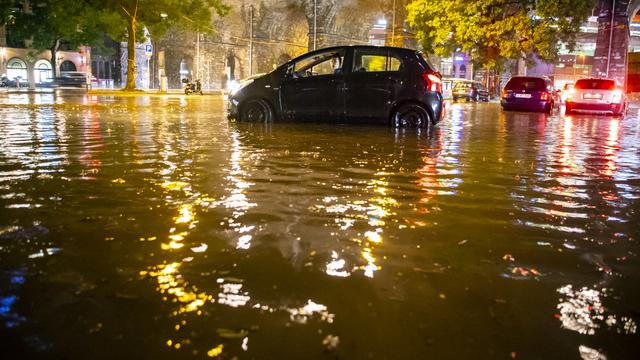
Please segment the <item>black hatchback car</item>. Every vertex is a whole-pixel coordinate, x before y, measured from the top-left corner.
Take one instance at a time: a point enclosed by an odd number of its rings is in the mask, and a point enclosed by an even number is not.
[[[554,108],[556,94],[550,79],[542,77],[537,77],[517,76],[511,78],[505,86],[502,92],[501,106],[505,110],[524,110],[550,113]]]
[[[441,77],[420,52],[404,48],[363,46],[342,46],[322,49],[305,54],[282,65],[269,74],[241,83],[241,87],[229,95],[229,117],[240,121],[269,122],[276,120],[323,120],[387,124],[396,127],[425,127],[440,121],[443,108],[442,83]]]

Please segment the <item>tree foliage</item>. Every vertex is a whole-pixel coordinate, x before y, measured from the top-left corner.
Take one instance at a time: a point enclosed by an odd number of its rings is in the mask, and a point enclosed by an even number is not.
[[[53,65],[53,75],[56,76],[56,54],[63,41],[71,48],[75,50],[79,45],[98,46],[102,43],[102,35],[92,17],[92,9],[83,2],[75,0],[30,0],[25,8],[21,1],[0,0],[7,5],[7,14],[2,13],[3,20],[9,24],[11,35],[20,40],[29,40],[31,49],[41,52],[45,50],[51,50],[51,61]]]
[[[140,40],[144,40],[144,28],[154,37],[161,37],[171,26],[179,26],[201,32],[212,32],[211,23],[213,11],[220,15],[225,15],[229,9],[221,0],[84,0],[90,3],[95,9],[99,9],[99,16],[101,24],[108,34],[115,40],[126,40],[128,44],[128,63],[126,89],[130,90],[135,89],[135,79],[137,72],[135,60],[135,44]]]
[[[531,62],[534,54],[544,61],[554,61],[557,57],[558,42],[567,42],[572,49],[575,45],[575,39],[581,25],[595,6],[596,0],[414,0],[407,7],[409,24],[416,30],[418,39],[426,50],[441,56],[450,56],[452,52],[457,51],[469,54],[474,63],[488,69],[500,69],[507,60],[523,58]]]

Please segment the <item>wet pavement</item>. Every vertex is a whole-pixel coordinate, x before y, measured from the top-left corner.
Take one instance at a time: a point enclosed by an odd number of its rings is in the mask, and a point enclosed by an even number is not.
[[[443,122],[430,132],[328,124],[236,124],[225,120],[222,97],[143,96],[119,97],[51,94],[7,94],[0,96],[0,352],[17,358],[90,359],[136,358],[305,359],[639,359],[640,275],[638,240],[640,236],[640,108],[633,106],[624,120],[601,116],[501,112],[498,104],[450,104]]]

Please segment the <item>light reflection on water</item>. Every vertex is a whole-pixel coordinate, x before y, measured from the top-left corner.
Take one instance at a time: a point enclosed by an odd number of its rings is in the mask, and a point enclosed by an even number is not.
[[[583,356],[622,358],[634,354],[633,339],[637,336],[638,212],[640,156],[638,120],[500,112],[496,105],[452,104],[442,124],[428,133],[354,126],[278,124],[268,126],[229,123],[221,117],[220,99],[176,97],[65,97],[52,94],[35,98],[2,98],[0,113],[0,206],[4,209],[0,231],[1,280],[0,318],[6,329],[25,341],[13,340],[20,348],[86,357],[97,344],[111,344],[102,351],[128,355],[136,343],[144,355],[165,358],[192,356],[225,357],[287,353],[291,357],[318,358],[331,355],[347,357],[414,358],[428,352],[436,358],[505,357],[514,352],[525,357],[560,358]],[[73,318],[68,330],[55,328],[61,313]],[[72,336],[85,345],[70,350],[63,345]],[[117,305],[109,318],[93,308]],[[48,303],[37,294],[52,294]]]

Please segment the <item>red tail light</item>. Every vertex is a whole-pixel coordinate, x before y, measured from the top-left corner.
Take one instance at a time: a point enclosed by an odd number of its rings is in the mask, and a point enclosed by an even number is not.
[[[431,72],[421,74],[423,78],[426,82],[428,91],[439,92],[437,93],[442,93],[442,82],[440,74],[436,72],[431,71]]]
[[[547,92],[542,92],[540,98],[540,100],[545,101],[551,100],[550,99],[550,94]]]

